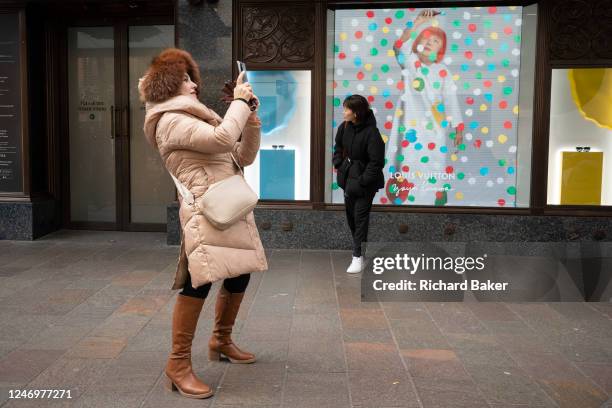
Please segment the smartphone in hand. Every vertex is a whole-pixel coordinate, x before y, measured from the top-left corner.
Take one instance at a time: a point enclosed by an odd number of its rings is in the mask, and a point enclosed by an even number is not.
[[[245,63],[241,61],[236,61],[237,66],[238,70],[238,74],[245,72],[245,73],[243,78],[244,82],[248,82],[247,74],[246,71],[247,71]]]
[[[245,63],[241,61],[236,61],[237,66],[239,75],[241,72],[245,72],[243,79],[244,82],[248,82],[247,74],[246,71],[247,71]],[[249,102],[249,106],[251,110],[252,111],[256,110],[258,104],[256,99],[252,98]]]

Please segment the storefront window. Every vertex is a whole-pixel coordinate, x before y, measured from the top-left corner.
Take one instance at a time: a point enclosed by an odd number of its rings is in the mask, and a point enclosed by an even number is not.
[[[548,176],[548,205],[612,205],[612,68],[591,68],[589,69],[554,69],[552,75]]]
[[[386,147],[384,172],[386,185],[374,199],[374,204],[393,205],[514,207],[527,207],[529,203],[533,85],[535,61],[535,41],[521,41],[524,36],[535,39],[537,10],[535,6],[439,8],[427,12],[423,9],[363,9],[330,11],[328,46],[328,152],[332,151],[337,128],[343,122],[343,99],[352,94],[361,94],[369,99]],[[329,163],[327,202],[343,203],[343,193],[335,181],[335,171]]]
[[[311,71],[248,71],[248,79],[261,103],[259,114],[262,124],[261,148],[253,165],[245,167],[245,176],[249,184],[259,195],[261,200],[310,200],[310,155],[311,107]]]

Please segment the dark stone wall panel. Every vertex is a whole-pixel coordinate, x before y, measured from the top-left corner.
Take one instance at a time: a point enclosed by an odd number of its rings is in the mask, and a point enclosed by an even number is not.
[[[369,240],[375,242],[446,241],[466,242],[471,241],[512,242],[522,241],[545,242],[593,241],[597,235],[604,241],[612,241],[612,219],[605,217],[573,217],[467,214],[430,214],[383,212],[373,212],[370,219]],[[258,208],[255,211],[255,218],[264,247],[271,248],[338,249],[347,250],[351,248],[351,238],[344,211],[290,210],[281,210]],[[169,206],[168,244],[175,245],[180,244],[180,228],[178,224],[178,205]],[[407,225],[407,233],[400,233],[400,225]],[[177,224],[171,228],[171,220]],[[268,224],[270,229],[264,229]]]
[[[59,228],[59,221],[57,217],[57,201],[53,199],[42,199],[31,202],[0,202],[0,240],[33,240],[45,235]]]
[[[296,7],[263,6],[245,6],[241,8],[242,18],[242,46],[241,53],[245,62],[262,63],[273,65],[314,64],[315,46],[314,39],[315,21],[315,11],[313,6]]]
[[[554,61],[575,61],[581,63],[595,63],[601,60],[612,60],[612,0],[549,0],[545,3],[550,9],[551,28],[550,37],[550,58]]]
[[[202,80],[201,101],[219,114],[223,116],[227,108],[226,104],[220,100],[222,95],[221,90],[225,82],[232,79],[232,1],[222,1],[214,5],[208,4],[190,5],[188,0],[179,0],[177,6],[178,13],[176,27],[178,38],[178,47],[190,52],[200,67]]]

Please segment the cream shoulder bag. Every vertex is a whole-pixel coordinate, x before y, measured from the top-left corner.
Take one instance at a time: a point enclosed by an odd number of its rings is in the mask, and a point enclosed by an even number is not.
[[[240,170],[241,175],[234,175],[210,185],[203,195],[197,198],[173,175],[171,174],[178,191],[188,205],[195,205],[215,228],[222,230],[226,229],[253,210],[258,202],[258,196],[250,187],[244,178],[244,173],[232,154],[230,153],[232,159],[236,164]]]

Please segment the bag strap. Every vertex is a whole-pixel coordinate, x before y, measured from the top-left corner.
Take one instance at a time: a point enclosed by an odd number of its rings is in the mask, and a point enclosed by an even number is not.
[[[188,205],[192,205],[195,201],[195,199],[193,195],[188,188],[177,179],[173,174],[169,172],[169,173],[173,180],[178,191]]]
[[[230,155],[233,161],[238,167],[242,176],[244,177],[244,173],[241,166],[239,164],[235,158],[233,154],[233,153],[230,152]]]
[[[178,192],[179,192],[187,204],[191,205],[195,202],[195,198],[193,194],[186,186],[179,181],[177,177],[176,177],[169,171],[168,171],[174,182]],[[244,174],[242,169],[232,153],[229,153],[233,161],[238,167],[243,178]]]

